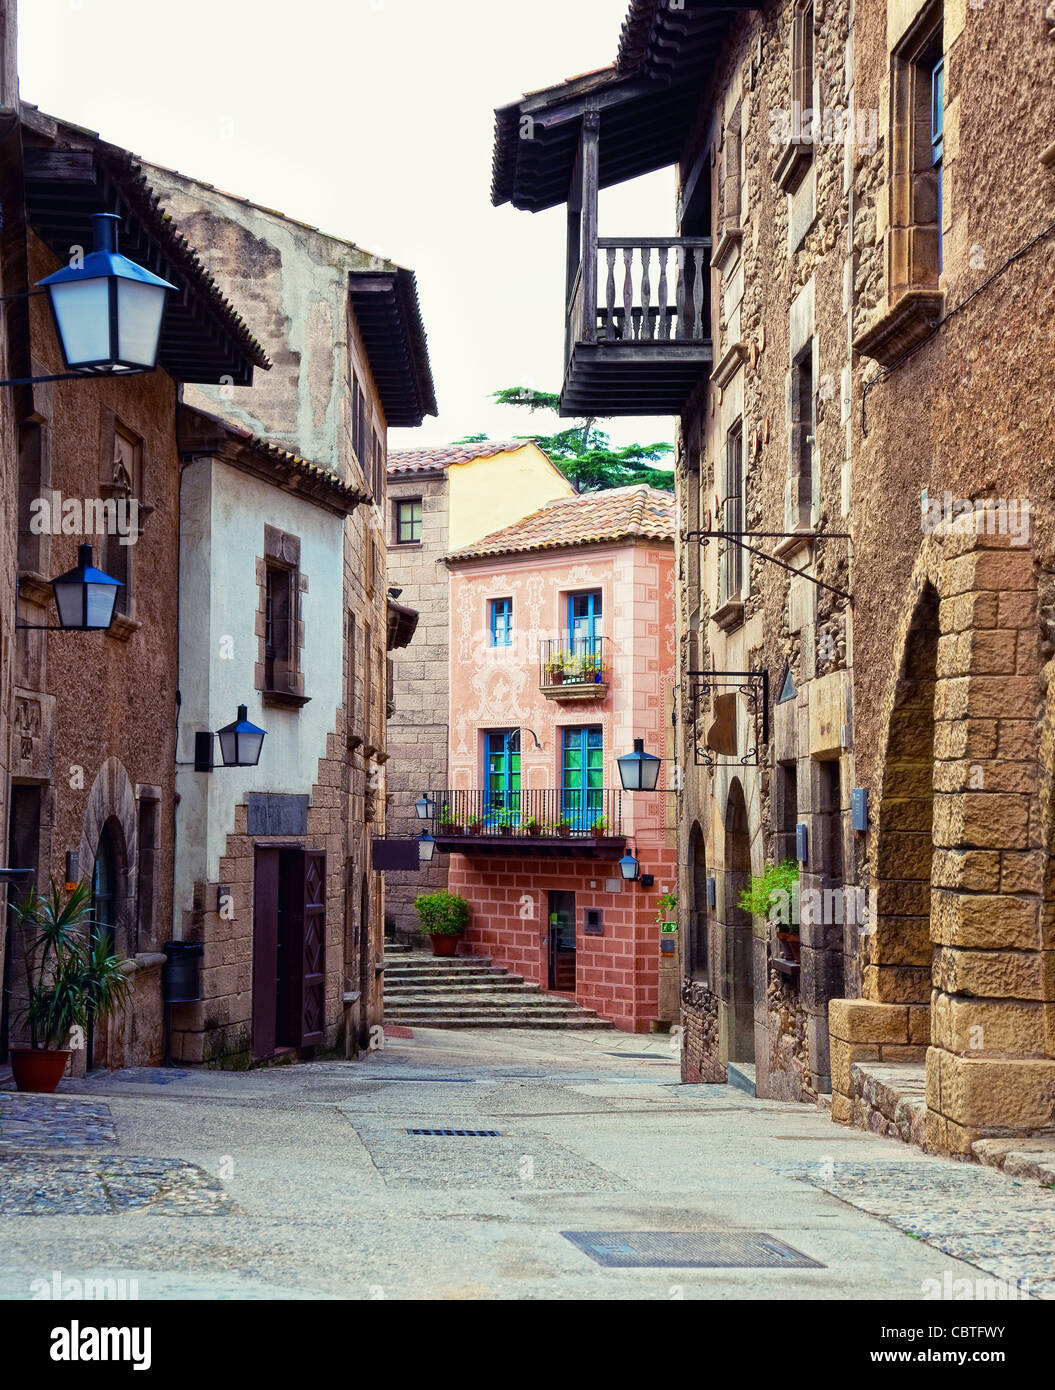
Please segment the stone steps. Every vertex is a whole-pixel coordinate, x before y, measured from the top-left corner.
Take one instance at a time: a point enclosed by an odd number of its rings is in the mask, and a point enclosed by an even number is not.
[[[385,956],[385,1021],[406,1026],[449,1028],[610,1028],[612,1024],[560,995],[547,994],[518,975],[511,975],[487,957],[435,958],[418,952],[402,956]]]
[[[410,1014],[389,1020],[400,1026],[445,1029],[493,1028],[514,1029],[566,1029],[573,1030],[596,1029],[612,1029],[614,1025],[598,1016],[554,1017],[548,1014],[465,1015],[456,1017],[438,1018],[429,1013],[417,1015]]]

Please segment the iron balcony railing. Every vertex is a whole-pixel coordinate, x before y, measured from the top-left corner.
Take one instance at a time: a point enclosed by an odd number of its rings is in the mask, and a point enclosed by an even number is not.
[[[539,681],[542,686],[565,684],[600,684],[606,679],[610,666],[608,639],[599,636],[587,637],[565,634],[560,640],[548,639],[540,642],[539,657]]]
[[[485,838],[584,839],[622,837],[621,790],[605,788],[571,789],[562,788],[521,790],[472,790],[450,789],[429,794],[435,805],[435,836],[440,837],[480,836]]]

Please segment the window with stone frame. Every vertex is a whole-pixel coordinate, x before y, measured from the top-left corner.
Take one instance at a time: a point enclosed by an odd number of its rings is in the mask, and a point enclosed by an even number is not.
[[[813,0],[796,0],[792,14],[790,57],[789,107],[784,132],[784,147],[776,165],[775,178],[784,192],[791,193],[799,184],[812,164],[817,118],[814,102],[814,75],[815,18]]]
[[[744,530],[744,512],[743,429],[742,420],[738,419],[727,433],[724,459],[722,530],[739,536]],[[723,603],[741,598],[744,580],[744,553],[741,543],[726,536],[722,558],[721,599]]]
[[[944,69],[942,5],[930,5],[893,55],[892,84],[893,128],[891,146],[890,225],[890,300],[909,289],[937,289],[942,266],[941,188],[944,147]]]
[[[719,171],[719,224],[717,229],[719,240],[728,235],[739,231],[741,226],[741,192],[743,173],[742,142],[742,107],[738,102],[725,127]]]
[[[396,545],[420,544],[422,537],[422,498],[397,499],[393,504],[393,540]]]
[[[945,70],[943,4],[936,0],[923,8],[891,57],[889,221],[886,249],[886,308],[854,339],[854,351],[887,366],[932,333],[943,314],[944,296],[940,283],[943,264],[942,227],[942,185],[944,173]]]
[[[357,637],[355,613],[349,610],[347,614],[347,646],[346,653],[347,671],[346,694],[346,730],[349,737],[357,732],[356,723]]]
[[[123,585],[117,592],[115,615],[130,620],[134,620],[135,600],[134,556],[142,519],[140,501],[142,493],[143,440],[108,412],[104,416],[103,468],[100,490],[106,524],[105,535],[86,537],[96,546],[101,568]]]
[[[159,787],[137,787],[137,873],[136,896],[136,951],[153,950],[157,905],[157,858],[160,847],[160,802],[161,792]]]
[[[806,529],[812,524],[816,422],[813,350],[813,340],[809,339],[792,363],[790,385],[790,460],[787,519],[789,530]]]
[[[307,703],[302,658],[304,631],[301,615],[301,595],[308,590],[307,579],[300,570],[300,538],[266,524],[264,554],[256,563],[260,600],[258,615],[259,659],[256,666],[256,687],[263,692],[265,703],[297,707]]]

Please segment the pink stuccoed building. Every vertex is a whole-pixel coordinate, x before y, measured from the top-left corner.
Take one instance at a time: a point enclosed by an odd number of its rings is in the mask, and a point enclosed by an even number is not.
[[[463,950],[486,955],[548,991],[567,996],[627,1031],[643,1031],[678,1018],[675,937],[660,930],[660,896],[677,888],[673,763],[665,760],[656,793],[622,792],[616,759],[643,738],[645,751],[670,759],[674,664],[674,498],[668,493],[637,486],[555,500],[520,521],[450,554],[450,692],[449,787],[435,792],[437,848],[450,855],[449,889],[466,897],[473,911]],[[639,879],[624,875],[627,855],[637,859]]]

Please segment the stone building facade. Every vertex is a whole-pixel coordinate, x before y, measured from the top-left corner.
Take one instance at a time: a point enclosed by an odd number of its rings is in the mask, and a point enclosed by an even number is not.
[[[388,458],[388,577],[400,600],[420,614],[413,644],[391,656],[388,793],[394,833],[419,833],[424,828],[413,806],[427,788],[448,787],[448,732],[450,709],[450,576],[444,560],[451,549],[480,538],[498,524],[517,519],[539,502],[571,494],[571,485],[535,444],[525,440],[490,441],[393,451]],[[386,929],[407,938],[419,928],[413,904],[419,894],[447,888],[449,856],[437,855],[419,870],[393,871],[386,875]]]
[[[194,249],[161,210],[140,164],[126,152],[28,107],[18,106],[19,138],[4,146],[4,262],[11,272],[10,292],[16,297],[68,261],[72,248],[91,246],[93,212],[117,213],[121,249],[180,287],[179,304],[169,306],[156,372],[33,382],[12,393],[16,430],[4,475],[18,481],[17,521],[4,542],[16,546],[17,622],[3,661],[10,696],[2,736],[9,768],[6,863],[25,870],[38,890],[80,880],[91,884],[96,930],[107,935],[133,981],[130,1001],[111,1018],[97,1023],[73,1052],[72,1069],[158,1063],[164,1054],[161,988],[162,946],[171,934],[176,752],[179,463],[175,424],[180,390],[187,379],[251,381],[254,369],[268,366],[267,356],[202,265]],[[109,631],[56,631],[50,578],[72,568],[86,543],[97,566],[122,582]],[[45,298],[13,299],[19,310],[6,320],[11,365],[20,376],[63,376],[63,360]],[[1,1040],[4,1049],[21,1041],[25,986],[15,926],[8,924]]]
[[[1055,52],[1042,6],[828,0],[725,12],[633,0],[613,67],[498,112],[494,198],[534,208],[567,198],[581,213],[585,246],[597,233],[590,178],[597,143],[608,182],[669,165],[678,169],[679,291],[698,236],[710,237],[710,272],[693,321],[680,297],[647,349],[668,371],[645,376],[643,345],[607,354],[628,376],[596,389],[619,299],[605,288],[605,244],[598,242],[597,331],[575,322],[564,399],[595,389],[595,414],[624,410],[623,385],[679,415],[679,843],[685,1079],[720,1082],[732,1067],[762,1095],[795,1100],[829,1096],[835,1120],[883,1127],[867,1102],[862,1069],[874,1062],[926,1077],[925,1142],[961,1154],[981,1137],[1046,1133],[1052,1128],[1052,683],[1052,405],[1050,357],[1041,340],[1052,293],[1052,129],[1037,92],[1050,90]],[[749,878],[788,858],[798,864],[801,914],[797,943],[738,905]],[[628,274],[627,316],[644,325],[658,289]],[[586,175],[567,170],[558,136],[565,121],[577,132]],[[710,351],[694,382],[680,373],[704,321]],[[652,132],[648,156],[624,131]]]
[[[673,497],[643,485],[564,497],[451,553],[450,776],[438,798],[437,845],[450,862],[448,885],[471,905],[466,944],[549,992],[568,996],[626,1031],[646,1032],[678,1017],[673,982],[673,939],[660,930],[659,899],[675,887],[675,839],[665,811],[670,792],[623,793],[615,760],[642,738],[652,747],[666,738],[674,673]],[[629,854],[640,866],[637,880],[624,880],[619,862]]]
[[[341,1036],[348,1051],[367,1046],[383,1015],[384,880],[373,866],[373,841],[387,834],[387,659],[391,635],[407,615],[391,603],[386,566],[386,459],[388,426],[415,426],[436,406],[414,275],[352,243],[165,169],[151,172],[174,213],[208,249],[208,264],[234,301],[256,317],[275,365],[262,389],[249,391],[232,385],[188,391],[185,398],[260,444],[308,461],[309,472],[327,473],[348,499],[337,552],[325,559],[319,549],[316,574],[304,575],[285,553],[275,563],[307,580],[297,632],[305,647],[303,672],[295,655],[287,664],[284,692],[264,693],[268,716],[276,729],[322,721],[299,756],[299,736],[289,734],[285,783],[269,782],[266,792],[278,795],[292,788],[309,797],[308,821],[282,837],[305,852],[327,846],[324,880],[326,954],[325,1023],[304,1033],[331,1046]],[[216,1057],[240,1057],[246,1052],[247,939],[254,939],[256,892],[236,894],[236,945],[223,942],[233,929],[216,916],[215,854],[209,854],[208,873],[180,885],[176,923],[188,940],[214,940],[215,1005],[212,1027],[199,1017],[189,1031],[198,1039],[187,1045]],[[273,838],[250,825],[252,806],[238,802],[219,869],[244,882],[247,846],[261,856]],[[307,683],[308,611],[319,615],[327,636],[312,651],[321,680],[317,713],[305,703],[315,698]]]

